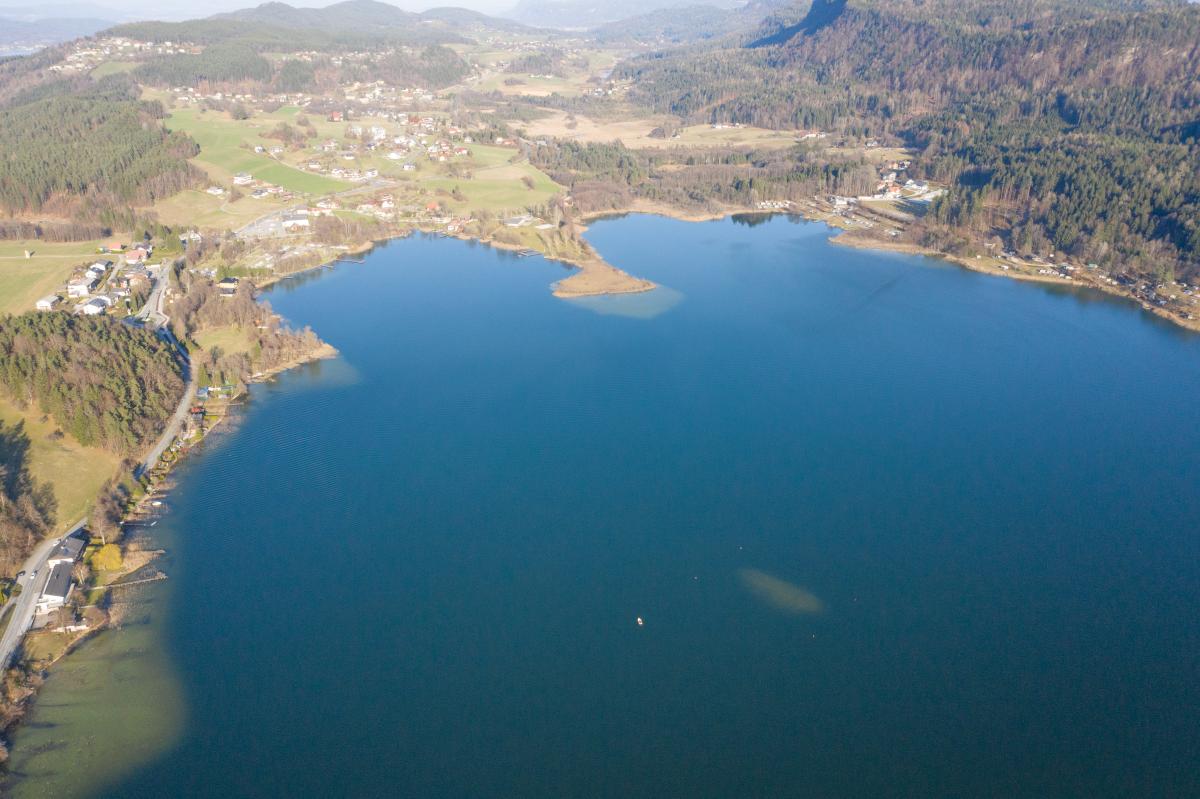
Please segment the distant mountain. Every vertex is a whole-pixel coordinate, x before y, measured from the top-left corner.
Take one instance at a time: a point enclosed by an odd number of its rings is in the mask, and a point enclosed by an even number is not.
[[[462,8],[438,8],[419,13],[406,11],[393,5],[375,0],[346,0],[323,8],[299,8],[280,2],[268,2],[254,7],[184,22],[141,22],[118,26],[113,33],[151,41],[184,40],[206,45],[239,40],[259,51],[312,49],[327,50],[384,44],[443,44],[468,42],[467,35],[494,32],[517,32],[531,29],[513,20],[496,18]]]
[[[519,0],[518,4],[507,16],[528,24],[561,29],[589,29],[667,9],[681,9],[699,5],[717,8],[730,9],[745,5],[738,0],[710,0],[700,3],[690,0]]]
[[[280,27],[344,32],[367,32],[383,30],[414,29],[422,27],[440,29],[453,33],[487,30],[506,31],[510,32],[530,29],[517,21],[492,17],[479,12],[457,7],[440,7],[421,12],[409,12],[395,6],[375,0],[345,0],[323,8],[297,8],[282,2],[268,2],[253,8],[215,15],[209,19],[232,19]]]
[[[511,32],[531,31],[537,29],[538,25],[527,25],[513,19],[501,18],[487,15],[480,12],[458,7],[438,7],[417,13],[420,18],[427,21],[438,21],[455,26],[460,30],[473,31],[490,29]]]
[[[788,4],[788,0],[754,0],[738,8],[724,8],[708,5],[697,5],[661,9],[596,27],[589,31],[590,37],[600,43],[635,42],[667,45],[697,42],[750,32],[762,25],[765,19],[774,14],[780,7]]]
[[[281,2],[268,2],[252,8],[214,15],[210,19],[235,19],[284,27],[337,29],[379,27],[389,28],[411,26],[420,22],[418,15],[375,0],[348,0],[322,8],[297,8]]]

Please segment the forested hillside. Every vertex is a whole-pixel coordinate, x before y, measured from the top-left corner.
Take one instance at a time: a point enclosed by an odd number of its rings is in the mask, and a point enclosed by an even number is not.
[[[0,317],[0,391],[17,403],[52,416],[64,430],[85,446],[101,446],[120,454],[135,454],[158,437],[183,393],[183,368],[173,348],[149,331],[125,325],[115,319],[56,313],[29,314]]]
[[[186,161],[198,151],[193,141],[181,134],[168,132],[161,126],[162,108],[157,104],[138,101],[138,88],[126,77],[115,76],[96,83],[61,81],[32,86],[0,110],[0,207],[11,213],[40,211],[52,199],[90,198],[94,206],[148,203],[196,183],[200,176]]]
[[[625,208],[635,199],[703,212],[718,211],[727,206],[753,206],[763,199],[797,200],[817,194],[858,194],[870,190],[877,181],[876,170],[860,159],[827,158],[808,148],[747,150],[726,148],[677,150],[630,150],[619,142],[608,144],[560,141],[530,149],[530,160],[560,184],[570,187],[575,208],[586,214]]]
[[[1200,266],[1200,6],[1173,0],[1017,0],[819,0],[780,11],[749,35],[727,39],[720,46],[669,51],[627,63],[619,74],[633,80],[632,98],[642,106],[701,122],[740,122],[780,128],[816,128],[860,140],[874,137],[918,148],[913,175],[946,181],[955,187],[932,220],[967,235],[1000,235],[1010,245],[1032,253],[1056,249],[1093,261],[1146,274],[1197,275]]]

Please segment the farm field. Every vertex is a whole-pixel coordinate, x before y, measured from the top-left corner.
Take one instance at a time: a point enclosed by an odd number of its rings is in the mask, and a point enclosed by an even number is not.
[[[215,197],[202,191],[186,190],[153,205],[153,209],[164,224],[207,229],[236,229],[275,210],[285,208],[289,204],[270,199],[255,200],[247,196],[232,202],[226,197]]]
[[[234,353],[249,352],[251,348],[251,342],[246,330],[234,324],[197,332],[193,337],[197,344],[205,350],[219,349],[225,353]]]
[[[88,513],[92,504],[106,481],[117,474],[120,461],[119,457],[102,449],[82,446],[70,435],[57,436],[58,425],[35,409],[20,409],[6,399],[0,399],[0,420],[7,426],[23,424],[30,441],[29,465],[32,476],[37,480],[52,485],[58,504],[56,519],[56,530],[63,530]]]
[[[276,121],[267,116],[241,122],[233,120],[224,113],[191,109],[174,110],[166,122],[170,128],[188,133],[200,146],[201,152],[193,161],[219,183],[228,184],[237,172],[246,172],[257,178],[295,192],[311,194],[331,193],[349,188],[350,184],[299,170],[281,163],[272,158],[252,151],[255,145],[267,146],[276,142],[262,135],[270,130]]]
[[[125,73],[130,72],[138,66],[138,63],[133,61],[108,61],[99,65],[88,74],[94,79],[99,79],[109,75]]]
[[[554,112],[548,116],[523,124],[529,136],[549,136],[576,140],[587,143],[605,143],[617,140],[634,149],[711,146],[790,147],[797,143],[797,133],[750,127],[715,129],[708,125],[697,125],[679,129],[679,137],[666,139],[654,138],[649,135],[662,121],[650,118],[614,121],[595,119],[579,115],[575,115],[574,128],[566,112]]]
[[[19,313],[33,310],[37,300],[61,287],[74,267],[95,258],[100,241],[59,243],[35,241],[0,241],[0,313]],[[33,257],[27,260],[23,254],[26,249],[32,251]]]
[[[503,164],[475,170],[471,179],[437,177],[421,181],[419,185],[436,190],[452,191],[457,187],[467,199],[463,207],[498,212],[519,212],[527,206],[544,204],[562,189],[549,178],[529,163]],[[533,188],[528,188],[522,181],[527,177],[533,182]]]

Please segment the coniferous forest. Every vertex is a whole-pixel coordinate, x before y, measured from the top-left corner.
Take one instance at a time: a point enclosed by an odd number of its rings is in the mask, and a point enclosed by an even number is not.
[[[173,347],[152,332],[131,327],[109,317],[78,316],[64,313],[32,313],[0,317],[0,390],[14,402],[50,415],[82,445],[103,447],[120,454],[135,454],[157,438],[183,394],[183,368]]]
[[[928,222],[932,226],[974,235],[998,235],[1011,247],[1030,254],[1057,250],[1122,271],[1145,276],[1198,276],[1200,267],[1200,6],[1177,0],[1027,0],[1020,2],[925,0],[816,0],[779,10],[751,32],[711,43],[660,52],[627,62],[617,71],[632,82],[631,97],[648,110],[673,112],[687,121],[742,123],[781,128],[819,129],[855,141],[874,139],[918,148],[911,175],[948,182],[953,188]]]

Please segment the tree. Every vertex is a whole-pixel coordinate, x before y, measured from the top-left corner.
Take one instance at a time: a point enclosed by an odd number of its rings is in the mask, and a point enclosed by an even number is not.
[[[105,571],[114,571],[120,569],[123,564],[122,554],[120,548],[115,544],[109,543],[103,545],[92,555],[91,562],[93,567]]]

